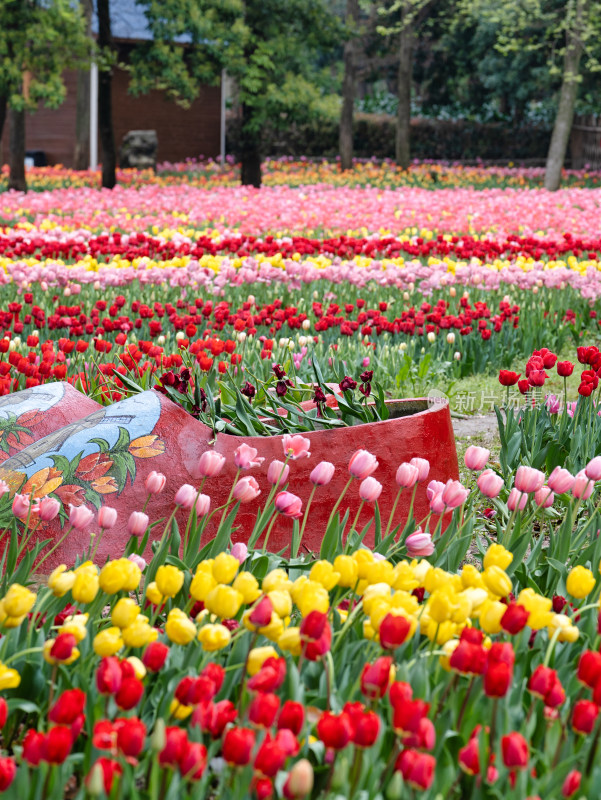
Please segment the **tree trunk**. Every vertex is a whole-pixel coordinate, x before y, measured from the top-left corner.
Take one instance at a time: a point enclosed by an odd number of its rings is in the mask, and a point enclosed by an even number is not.
[[[89,70],[78,70],[77,75],[76,104],[76,139],[74,153],[74,169],[79,170],[89,169],[90,161],[89,147],[90,103],[90,74]],[[91,36],[91,23],[93,8],[93,0],[81,0],[81,5],[86,21],[87,36]]]
[[[249,185],[260,188],[262,180],[260,142],[259,135],[253,130],[252,121],[252,108],[246,104],[242,104],[241,153],[241,185]]]
[[[571,131],[578,88],[579,67],[583,51],[582,33],[585,23],[589,0],[578,0],[576,8],[576,16],[573,27],[566,32],[566,48],[564,59],[563,79],[560,94],[559,103],[546,162],[545,177],[544,185],[547,190],[554,191],[560,187],[561,176]]]
[[[2,139],[3,131],[7,113],[7,97],[0,94],[0,140]]]
[[[102,187],[112,189],[116,184],[116,158],[112,114],[112,68],[99,70],[98,97],[99,131],[102,150]],[[98,44],[100,48],[108,48],[112,47],[109,0],[97,0],[98,30]]]
[[[399,58],[397,92],[398,102],[395,149],[396,163],[404,169],[408,168],[410,163],[410,131],[411,109],[411,91],[413,44],[413,21],[410,16],[411,12],[410,2],[403,3],[402,26],[399,38]]]
[[[9,161],[10,171],[8,189],[12,189],[25,192],[27,191],[27,186],[25,174],[25,110],[18,111],[11,108],[8,113],[9,123]]]
[[[356,66],[356,52],[357,48],[356,29],[359,17],[359,0],[347,0],[346,13],[346,22],[350,37],[344,44],[344,73],[342,89],[342,106],[339,129],[340,170],[345,171],[352,168],[353,152],[353,116],[355,96]]]

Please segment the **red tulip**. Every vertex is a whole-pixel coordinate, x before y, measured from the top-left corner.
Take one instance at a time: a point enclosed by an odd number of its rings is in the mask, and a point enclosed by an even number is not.
[[[77,641],[74,635],[67,633],[59,633],[56,638],[50,650],[50,656],[57,661],[65,661],[70,658],[77,643]]]
[[[72,737],[70,728],[61,725],[57,725],[49,729],[42,742],[41,747],[41,758],[51,764],[62,764],[70,753],[72,745]]]
[[[85,707],[86,699],[86,694],[80,689],[65,690],[57,699],[48,712],[48,717],[50,721],[58,724],[71,725],[77,717],[81,715]]]
[[[258,601],[249,613],[248,620],[255,628],[260,628],[269,625],[273,612],[273,604],[268,596],[264,595]]]
[[[431,785],[433,780],[436,761],[434,757],[428,754],[421,753],[412,749],[404,749],[396,760],[395,769],[401,771],[404,780],[415,789],[424,790],[428,789]]]
[[[366,663],[361,674],[361,690],[364,695],[371,699],[382,698],[388,690],[390,683],[390,672],[393,660],[390,656],[384,656],[377,658],[372,664]]]
[[[514,635],[520,632],[527,624],[530,612],[520,604],[515,602],[508,603],[507,609],[503,615],[500,622],[502,629],[509,634]]]
[[[280,700],[277,695],[270,693],[259,693],[252,700],[248,708],[248,717],[250,722],[260,727],[269,728],[273,725],[276,716],[280,705]]]
[[[458,759],[460,768],[469,775],[478,775],[480,772],[479,745],[478,739],[475,737],[470,739],[468,743],[464,747],[460,749]]]
[[[411,623],[407,618],[401,615],[396,615],[388,613],[381,622],[379,633],[380,644],[385,649],[394,650],[401,646],[406,640],[411,629]]]
[[[314,610],[302,619],[300,627],[300,636],[303,641],[317,641],[323,634],[325,629],[328,624],[327,614]]]
[[[490,697],[503,697],[507,692],[511,684],[513,671],[512,668],[502,661],[497,663],[489,664],[485,668],[483,685],[485,694]]]
[[[410,684],[405,682],[397,681],[390,686],[389,696],[389,700],[394,709],[397,705],[402,704],[412,699],[412,695],[413,693]]]
[[[189,744],[186,731],[180,728],[173,726],[168,726],[165,731],[165,744],[158,758],[160,765],[175,768],[184,756]]]
[[[562,362],[558,362],[556,366],[558,375],[562,377],[568,377],[572,375],[575,366],[572,362],[568,361],[564,361]]]
[[[288,755],[287,751],[283,748],[277,738],[272,738],[268,732],[257,752],[254,762],[254,769],[263,775],[272,778],[276,775],[279,770],[283,767]]]
[[[599,707],[593,702],[586,700],[579,700],[574,705],[572,717],[572,726],[575,732],[586,735],[591,733],[595,725],[599,711]]]
[[[165,663],[169,652],[169,647],[161,642],[155,641],[149,643],[145,649],[142,657],[142,661],[147,670],[151,672],[157,672],[161,670]]]
[[[228,730],[225,734],[223,741],[222,754],[225,761],[231,765],[240,766],[245,766],[250,763],[252,753],[255,743],[255,734],[253,730],[245,728],[237,728],[235,727]]]
[[[139,718],[133,717],[131,718],[120,718],[114,721],[117,734],[117,746],[124,755],[136,759],[143,749],[146,735],[146,726]]]
[[[16,775],[16,764],[13,758],[9,757],[0,757],[0,792],[2,792],[9,788],[13,781]]]
[[[23,741],[23,749],[22,754],[23,760],[27,762],[30,766],[38,766],[42,758],[42,750],[45,737],[43,733],[38,732],[33,729],[29,729],[26,734]]]
[[[469,674],[478,675],[483,673],[485,667],[487,656],[487,652],[481,644],[475,644],[462,638],[457,646],[451,655],[449,662],[451,668],[465,674]]]
[[[101,694],[116,694],[120,689],[123,677],[121,667],[118,659],[113,656],[102,658],[96,673],[96,682],[98,690]]]
[[[331,748],[335,750],[340,750],[347,746],[351,740],[353,733],[352,721],[348,714],[343,711],[339,716],[325,710],[316,724],[317,737],[323,741],[326,748]]]
[[[580,681],[590,688],[594,688],[601,674],[601,653],[596,651],[586,650],[581,654],[578,665],[577,676]]]
[[[566,798],[570,797],[579,790],[581,783],[581,773],[577,770],[571,770],[568,774],[562,786],[562,796]]]
[[[393,715],[393,727],[396,731],[414,733],[418,732],[421,719],[425,717],[429,710],[429,704],[420,699],[408,700],[394,706]]]
[[[207,762],[207,748],[202,744],[189,741],[179,762],[179,766],[182,776],[190,780],[200,780],[206,768]]]
[[[8,707],[6,701],[3,697],[0,697],[0,729],[3,728],[6,723],[8,715]]]
[[[144,686],[138,678],[132,677],[123,680],[115,698],[116,703],[118,707],[124,710],[129,710],[135,707],[140,701],[144,692]]]
[[[304,708],[302,704],[298,702],[290,700],[286,700],[283,705],[278,716],[277,725],[278,729],[288,729],[298,736],[302,729],[304,724]]]
[[[269,657],[263,664],[260,670],[248,680],[247,687],[249,691],[274,691],[281,686],[286,676],[286,660],[283,658]]]
[[[511,386],[515,385],[518,381],[520,374],[516,373],[512,371],[504,370],[500,370],[499,375],[499,381],[501,385],[506,386]]]
[[[529,751],[528,744],[522,735],[516,731],[504,736],[501,741],[503,763],[508,768],[513,770],[526,768],[529,757]]]

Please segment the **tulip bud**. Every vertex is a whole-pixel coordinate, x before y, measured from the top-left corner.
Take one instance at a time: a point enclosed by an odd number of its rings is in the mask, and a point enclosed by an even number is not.
[[[108,506],[101,506],[98,512],[98,523],[101,529],[111,529],[116,523],[118,514],[116,509]]]
[[[339,789],[343,789],[346,785],[348,780],[349,766],[349,762],[347,756],[341,756],[336,762],[334,766],[334,770],[331,783],[331,787],[336,790]]]
[[[189,484],[183,484],[178,490],[175,496],[175,504],[186,510],[191,509],[196,498],[197,492],[195,488]]]
[[[166,481],[166,476],[161,473],[154,471],[150,472],[145,481],[145,487],[148,493],[154,495],[162,492],[165,487]]]
[[[87,793],[94,797],[101,797],[104,793],[104,772],[100,763],[96,762],[92,767],[86,779],[86,785]]]
[[[154,729],[150,737],[150,749],[156,753],[161,751],[165,748],[166,742],[166,725],[163,717],[159,716],[156,721]]]
[[[312,791],[314,783],[314,774],[312,764],[306,759],[301,759],[294,764],[290,771],[283,789],[283,796],[289,800],[298,800],[309,795]]]
[[[149,523],[149,518],[144,512],[131,512],[127,525],[127,529],[131,536],[141,537],[145,532]]]

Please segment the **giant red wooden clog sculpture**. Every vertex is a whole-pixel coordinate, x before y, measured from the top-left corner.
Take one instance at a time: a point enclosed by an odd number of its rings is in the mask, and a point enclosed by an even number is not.
[[[212,509],[225,503],[235,478],[234,451],[244,442],[257,449],[264,462],[250,471],[262,491],[257,500],[239,508],[233,540],[248,541],[259,507],[271,488],[266,476],[270,461],[284,459],[282,436],[242,438],[220,433],[213,439],[212,429],[197,421],[163,395],[150,390],[97,410],[80,420],[59,429],[8,458],[0,467],[0,476],[14,491],[57,496],[66,504],[110,505],[118,510],[118,523],[105,533],[97,554],[98,562],[121,555],[129,535],[126,528],[130,513],[143,507],[147,494],[143,481],[153,469],[167,476],[166,490],[150,499],[147,511],[153,521],[170,515],[176,490],[184,483],[199,486],[198,463],[200,455],[211,447],[226,457],[226,465],[218,477],[207,480],[203,491],[211,496]],[[302,544],[312,550],[318,551],[330,510],[349,479],[348,460],[359,447],[376,454],[379,464],[374,476],[385,486],[379,501],[382,520],[387,521],[397,490],[395,476],[398,465],[417,455],[431,461],[430,479],[445,481],[458,476],[456,452],[448,404],[442,401],[431,406],[426,399],[394,401],[390,420],[343,428],[313,431],[303,434],[310,442],[311,457],[290,463],[289,489],[302,499],[304,508],[312,488],[308,475],[319,461],[332,461],[337,468],[330,484],[316,491]],[[62,562],[70,563],[88,548],[90,533],[74,530],[46,563],[48,569]],[[292,520],[278,517],[270,538],[270,549],[277,550],[290,546]],[[429,510],[425,484],[420,484],[415,499],[415,517],[420,520]],[[357,483],[351,486],[342,505],[354,515],[360,506]],[[65,517],[39,529],[40,538],[58,538]],[[404,492],[395,514],[395,523],[406,519],[411,492]],[[374,516],[367,503],[359,518],[359,530]],[[157,537],[163,526],[157,526]]]

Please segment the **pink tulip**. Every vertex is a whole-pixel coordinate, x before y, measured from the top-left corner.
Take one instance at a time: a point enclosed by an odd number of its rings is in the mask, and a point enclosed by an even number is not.
[[[594,482],[587,477],[585,470],[581,470],[576,474],[574,484],[572,488],[572,494],[577,498],[585,500],[588,500],[593,492],[594,488]]]
[[[300,435],[293,435],[285,434],[283,437],[283,450],[286,457],[292,460],[296,460],[310,456],[310,452],[309,448],[311,443],[309,439]]]
[[[234,499],[242,504],[250,502],[258,497],[261,492],[257,482],[252,476],[244,476],[238,480],[233,490],[232,495]]]
[[[444,483],[440,481],[433,480],[429,482],[426,490],[427,498],[430,502],[434,496],[441,493],[445,487]]]
[[[11,490],[9,486],[5,481],[1,480],[0,481],[0,497],[5,496],[3,495],[7,493]]]
[[[430,464],[428,460],[423,458],[417,457],[411,458],[409,463],[414,466],[418,469],[418,482],[423,482],[428,478],[430,469]]]
[[[594,481],[597,481],[601,479],[601,456],[597,456],[589,462],[585,468],[585,473],[588,478]]]
[[[197,491],[194,487],[189,484],[183,484],[178,490],[175,496],[174,501],[176,505],[181,507],[186,510],[191,509],[196,499]]]
[[[220,473],[227,459],[221,454],[213,450],[207,450],[200,457],[197,468],[197,471],[200,477],[214,477]]]
[[[489,498],[494,498],[498,496],[504,484],[504,480],[490,469],[485,469],[479,476],[477,480],[478,487],[482,494]]]
[[[464,460],[466,466],[469,470],[478,471],[483,470],[490,456],[490,451],[487,449],[473,445],[468,447],[465,453]]]
[[[515,486],[510,492],[507,501],[507,506],[510,511],[514,511],[518,509],[523,510],[527,503],[528,499],[528,495],[519,491]]]
[[[98,523],[101,529],[111,529],[116,523],[118,514],[116,509],[108,506],[101,506],[98,512]]]
[[[135,511],[130,514],[127,525],[127,529],[130,535],[138,537],[143,536],[148,527],[149,521],[149,517],[144,513]]]
[[[231,555],[238,560],[238,561],[241,564],[245,562],[248,556],[248,549],[246,544],[242,542],[237,542],[232,546],[231,551]]]
[[[268,467],[267,476],[268,481],[272,485],[285,484],[288,478],[290,469],[288,465],[278,460],[273,460]]]
[[[147,565],[146,560],[141,556],[135,553],[128,555],[128,560],[135,564],[142,572]]]
[[[562,494],[571,490],[576,480],[574,476],[566,469],[557,466],[550,475],[547,482],[548,486],[557,494]]]
[[[439,514],[443,514],[446,508],[444,501],[442,497],[442,491],[437,493],[433,494],[429,501],[430,505],[430,509],[432,513]]]
[[[545,478],[544,473],[531,467],[525,466],[519,466],[516,472],[514,483],[519,492],[526,493],[533,493],[540,489],[544,483]]]
[[[234,461],[236,466],[241,469],[251,469],[249,468],[260,466],[265,459],[262,457],[257,457],[258,450],[244,443],[235,450],[234,457]]]
[[[352,456],[349,463],[349,471],[352,477],[362,480],[371,475],[378,468],[378,462],[375,456],[363,449],[359,449]]]
[[[419,478],[419,470],[416,466],[406,462],[402,462],[399,466],[396,473],[396,482],[399,488],[407,489],[412,488],[417,482]]]
[[[209,512],[211,502],[211,498],[207,495],[203,494],[199,494],[196,500],[195,508],[198,520],[199,519],[207,515]]]
[[[29,495],[15,494],[12,505],[12,510],[14,515],[19,518],[24,518],[28,515],[30,506]]]
[[[84,505],[76,506],[69,504],[69,522],[71,526],[77,530],[84,531],[91,523],[94,517],[94,513]]]
[[[161,473],[154,471],[150,472],[145,481],[145,487],[148,493],[154,495],[162,492],[165,487],[166,481],[166,476]]]
[[[48,522],[55,518],[59,513],[61,505],[59,501],[53,498],[45,496],[40,499],[33,510],[37,512],[41,521]]]
[[[417,558],[431,556],[435,548],[430,534],[419,529],[408,536],[405,541],[408,557],[413,558]]]
[[[453,509],[463,505],[467,499],[469,492],[460,482],[450,479],[445,486],[442,492],[442,499],[446,507]]]
[[[544,484],[541,488],[534,493],[534,499],[537,506],[543,508],[547,508],[552,506],[554,501],[554,494],[550,487]]]
[[[312,471],[309,478],[312,483],[317,486],[324,486],[330,483],[335,471],[335,465],[326,461],[321,461]]]
[[[376,502],[381,494],[383,488],[381,483],[371,476],[369,476],[360,483],[359,492],[360,498],[365,502]]]
[[[302,500],[297,496],[292,493],[286,491],[282,491],[277,494],[275,498],[275,509],[284,516],[292,518],[299,518],[302,514]]]

